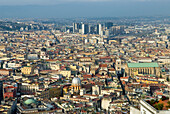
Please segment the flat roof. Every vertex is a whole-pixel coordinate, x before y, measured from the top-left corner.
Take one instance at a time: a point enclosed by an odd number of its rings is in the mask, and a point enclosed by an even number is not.
[[[131,68],[136,68],[149,67],[159,67],[158,63],[127,63],[128,67]]]

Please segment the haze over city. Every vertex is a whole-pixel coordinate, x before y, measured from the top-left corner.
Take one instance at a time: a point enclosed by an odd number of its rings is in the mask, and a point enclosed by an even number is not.
[[[15,18],[47,18],[45,17],[52,18],[63,18],[88,17],[106,17],[127,16],[154,16],[158,15],[162,16],[169,15],[170,7],[170,1],[168,0],[1,0],[0,3],[0,18],[8,18],[6,17]]]

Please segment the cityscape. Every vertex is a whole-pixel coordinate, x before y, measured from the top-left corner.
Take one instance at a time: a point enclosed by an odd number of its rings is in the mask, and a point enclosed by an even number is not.
[[[75,17],[45,17],[47,18],[33,17],[14,18],[8,17],[0,18],[0,114],[86,114],[170,114],[170,15],[142,16],[114,16]]]

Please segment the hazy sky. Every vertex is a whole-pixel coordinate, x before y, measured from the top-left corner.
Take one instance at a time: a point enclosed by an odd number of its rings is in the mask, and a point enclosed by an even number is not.
[[[43,18],[54,17],[58,18],[69,17],[104,17],[125,16],[144,16],[165,15],[170,15],[170,0],[0,0],[0,17],[3,18],[10,17],[23,18],[28,17]]]
[[[0,4],[3,5],[51,5],[65,3],[71,3],[78,2],[85,3],[89,2],[87,3],[93,2],[97,2],[95,3],[99,2],[103,2],[104,3],[108,2],[106,3],[111,2],[132,2],[130,3],[137,2],[155,2],[170,1],[168,0],[0,0]]]

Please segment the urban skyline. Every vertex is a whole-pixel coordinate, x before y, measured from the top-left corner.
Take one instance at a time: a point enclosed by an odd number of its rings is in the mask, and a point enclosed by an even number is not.
[[[170,14],[169,0],[1,0],[0,3],[0,114],[91,114],[170,114]]]

